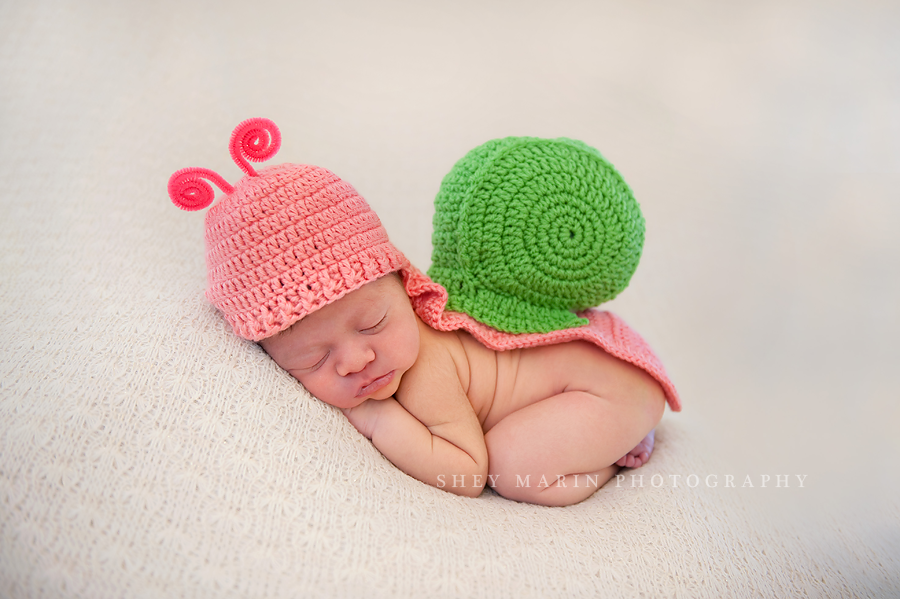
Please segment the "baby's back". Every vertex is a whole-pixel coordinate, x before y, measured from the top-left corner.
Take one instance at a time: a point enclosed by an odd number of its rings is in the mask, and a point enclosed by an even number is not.
[[[635,384],[654,394],[662,393],[658,384],[641,369],[615,358],[590,342],[578,341],[540,347],[499,351],[488,349],[463,330],[440,335],[444,343],[456,346],[451,351],[468,398],[485,432],[509,414],[533,403],[564,392],[576,390],[587,391],[602,397],[615,395]]]

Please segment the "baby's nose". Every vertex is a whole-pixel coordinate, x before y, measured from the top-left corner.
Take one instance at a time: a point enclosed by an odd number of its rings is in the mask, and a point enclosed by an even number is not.
[[[373,348],[366,346],[349,347],[344,353],[338,367],[338,373],[342,376],[347,376],[364,370],[367,365],[375,359],[375,354]]]

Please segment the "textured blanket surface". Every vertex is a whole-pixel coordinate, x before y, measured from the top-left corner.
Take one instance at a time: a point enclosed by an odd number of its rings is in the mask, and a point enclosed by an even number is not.
[[[866,136],[865,114],[877,114],[879,132],[896,114],[898,93],[868,83],[868,68],[881,82],[897,80],[879,57],[900,55],[867,39],[895,45],[896,15],[866,2],[820,14],[803,4],[760,3],[746,9],[682,2],[643,10],[619,3],[562,3],[549,14],[544,3],[463,2],[451,10],[440,3],[289,3],[56,1],[0,2],[0,598],[215,597],[887,597],[900,595],[900,512],[896,501],[898,269],[895,142]],[[488,491],[472,500],[421,484],[396,469],[334,409],[311,397],[255,345],[238,339],[204,298],[203,215],[181,213],[166,198],[167,176],[183,166],[209,167],[234,182],[240,175],[227,154],[227,135],[249,116],[270,116],[284,129],[283,160],[321,164],[353,183],[381,215],[393,240],[421,269],[427,267],[431,204],[442,175],[462,153],[487,139],[512,134],[583,137],[610,155],[634,189],[649,222],[646,253],[631,285],[612,308],[653,345],[684,400],[685,411],[663,417],[652,459],[574,507],[547,508],[508,501]],[[818,111],[797,107],[793,72],[758,70],[758,64],[806,73],[817,98],[828,98],[834,77],[860,91]],[[859,129],[830,127],[834,107],[859,107]],[[866,213],[846,211],[837,190],[865,190]],[[777,108],[771,130],[753,107],[771,100]],[[871,175],[835,177],[861,167],[857,157],[871,157]],[[783,175],[794,156],[805,156],[796,176]],[[853,327],[834,317],[853,313]]]

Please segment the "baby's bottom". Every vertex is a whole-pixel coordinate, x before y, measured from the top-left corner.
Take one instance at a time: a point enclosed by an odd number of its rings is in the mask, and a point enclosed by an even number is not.
[[[607,399],[582,391],[564,392],[529,405],[506,416],[486,433],[485,438],[489,455],[491,486],[501,495],[510,499],[551,506],[571,505],[585,499],[616,474],[620,467],[617,462],[635,467],[646,461],[652,448],[652,431],[662,417],[665,401],[657,385],[658,392],[639,393],[625,401]]]

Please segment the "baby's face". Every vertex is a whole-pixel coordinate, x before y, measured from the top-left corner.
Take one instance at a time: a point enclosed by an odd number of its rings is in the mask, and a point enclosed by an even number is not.
[[[285,331],[263,340],[259,343],[276,363],[302,383],[310,393],[329,404],[343,409],[357,406],[367,399],[379,400],[389,398],[397,391],[402,377],[416,361],[419,349],[419,334],[417,321],[404,288],[395,275],[389,275],[370,283],[310,314]]]

